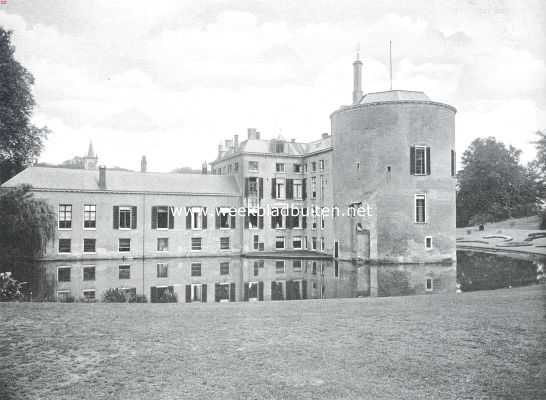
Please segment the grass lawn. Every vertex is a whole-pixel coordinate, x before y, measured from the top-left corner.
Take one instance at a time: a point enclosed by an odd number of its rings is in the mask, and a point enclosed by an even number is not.
[[[467,399],[471,398],[546,399],[546,286],[538,285],[532,287],[447,295],[254,303],[211,304],[68,304],[44,303],[0,304],[2,323],[0,330],[0,399],[221,399]]]

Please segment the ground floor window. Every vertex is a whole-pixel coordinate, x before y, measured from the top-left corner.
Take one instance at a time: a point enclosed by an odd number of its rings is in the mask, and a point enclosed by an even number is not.
[[[186,303],[197,302],[207,302],[207,284],[192,284],[190,285],[186,285]]]
[[[285,240],[284,236],[277,236],[275,240],[275,249],[284,249],[285,247]]]
[[[72,298],[71,294],[69,290],[59,290],[61,291],[57,291],[57,301],[62,302],[68,302]]]
[[[272,281],[271,284],[271,300],[275,301],[278,300],[284,300],[283,282],[281,281]]]
[[[245,290],[244,297],[245,301],[263,301],[264,283],[262,282],[247,282],[245,285]]]
[[[306,281],[302,280],[292,280],[286,282],[286,300],[299,300],[307,298],[307,285]]]
[[[431,236],[427,236],[426,238],[425,236],[425,248],[428,249],[432,249],[432,238]]]
[[[215,283],[215,302],[235,302],[235,283]]]
[[[426,281],[426,287],[425,285],[426,291],[433,291],[433,282],[432,278],[427,278]]]
[[[95,289],[85,289],[87,290],[83,290],[83,298],[87,301],[95,301],[96,299],[96,293]]]
[[[177,302],[177,296],[174,290],[174,286],[157,286],[151,287],[151,294],[150,298],[152,303],[170,303]]]

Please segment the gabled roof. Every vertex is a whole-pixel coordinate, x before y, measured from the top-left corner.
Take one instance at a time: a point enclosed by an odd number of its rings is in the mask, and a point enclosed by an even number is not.
[[[203,195],[208,194],[236,196],[240,194],[236,180],[233,176],[219,175],[186,174],[168,173],[147,173],[126,171],[106,170],[106,187],[104,191],[191,194]],[[29,167],[3,184],[2,187],[12,187],[23,184],[28,184],[39,190],[70,191],[102,191],[98,186],[99,170],[89,170],[43,167]]]

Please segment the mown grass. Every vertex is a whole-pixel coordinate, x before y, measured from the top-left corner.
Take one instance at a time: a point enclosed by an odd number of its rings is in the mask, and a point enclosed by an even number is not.
[[[277,399],[409,399],[418,398],[461,399],[474,398],[545,399],[546,353],[545,290],[543,286],[449,295],[253,303],[210,304],[0,304],[2,319],[0,330],[0,399],[6,399]]]

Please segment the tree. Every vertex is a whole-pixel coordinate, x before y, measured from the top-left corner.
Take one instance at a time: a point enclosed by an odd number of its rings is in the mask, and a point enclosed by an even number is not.
[[[472,221],[492,222],[514,217],[528,216],[536,213],[537,195],[537,189],[536,178],[532,169],[523,167],[519,162],[521,151],[511,146],[507,147],[501,142],[497,142],[494,137],[475,139],[463,154],[462,161],[463,168],[458,174],[457,211],[457,226],[467,226]]]
[[[18,272],[12,267],[21,260],[31,260],[42,255],[48,242],[54,238],[56,217],[54,213],[45,201],[34,198],[29,185],[24,185],[0,191],[0,270]]]
[[[0,183],[4,182],[22,170],[36,160],[43,147],[43,143],[49,131],[46,127],[38,128],[31,123],[32,112],[35,104],[31,89],[34,79],[30,72],[13,58],[15,49],[11,43],[11,31],[7,31],[0,27]]]

